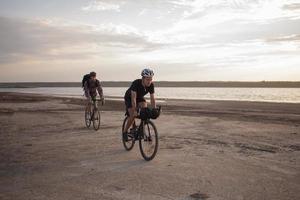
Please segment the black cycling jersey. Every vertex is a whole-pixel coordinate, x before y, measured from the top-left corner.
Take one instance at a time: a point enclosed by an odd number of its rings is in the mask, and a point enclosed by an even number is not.
[[[154,93],[154,85],[152,82],[151,85],[148,87],[144,87],[142,84],[142,79],[135,79],[137,80],[133,81],[130,87],[126,92],[124,97],[126,101],[127,100],[131,100],[131,91],[133,91],[137,93],[136,97],[137,101],[144,99],[144,96],[149,93],[152,94]]]
[[[103,97],[103,90],[99,80],[95,79],[97,80],[88,79],[90,80],[87,80],[84,84],[84,89],[86,98],[87,97],[96,97],[97,95],[97,90],[101,98]]]

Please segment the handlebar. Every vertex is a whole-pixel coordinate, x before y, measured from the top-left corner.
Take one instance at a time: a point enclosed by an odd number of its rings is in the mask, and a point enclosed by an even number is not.
[[[161,110],[161,106],[157,106],[156,108],[152,108],[152,109],[156,109],[160,114]],[[146,109],[144,108],[137,108],[137,110],[136,110],[138,114],[142,111],[140,110]],[[147,106],[146,108],[148,108]]]
[[[104,97],[103,99],[95,98],[97,99],[90,98],[90,101],[91,103],[102,102],[102,107],[104,105],[105,101]]]
[[[162,110],[161,106],[156,107],[158,108],[153,108],[152,110],[148,109],[150,110],[146,110],[149,108],[138,108],[137,111],[137,116],[135,117],[142,119],[140,118],[148,118],[155,119],[159,117],[161,113],[161,108]],[[147,112],[143,113],[143,117],[141,115],[141,111],[145,110]],[[152,111],[155,110],[157,111],[157,113]],[[152,112],[149,112],[150,111]]]

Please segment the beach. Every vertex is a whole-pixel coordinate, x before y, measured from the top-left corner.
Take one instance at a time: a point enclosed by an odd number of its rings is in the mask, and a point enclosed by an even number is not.
[[[92,199],[171,199],[252,200],[270,199],[275,200],[295,200],[300,198],[300,103],[278,103],[235,101],[190,100],[165,100],[162,104],[162,115],[155,121],[159,134],[159,148],[156,157],[150,162],[143,161],[137,143],[131,152],[125,151],[121,139],[121,127],[124,117],[124,106],[122,101],[107,100],[105,106],[101,106],[101,130],[86,129],[84,122],[84,99],[30,94],[1,92],[0,100],[0,199],[28,200],[43,199],[71,200]]]

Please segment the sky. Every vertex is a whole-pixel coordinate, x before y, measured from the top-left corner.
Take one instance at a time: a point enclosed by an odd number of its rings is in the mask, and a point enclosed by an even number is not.
[[[65,81],[81,81],[82,76],[91,71],[96,71],[100,80],[107,81],[129,81],[140,77],[140,73],[143,68],[153,68],[155,75],[155,80],[168,81],[300,81],[300,0],[109,0],[53,0],[49,1],[39,0],[0,0],[0,82],[29,82],[42,81],[46,82]]]

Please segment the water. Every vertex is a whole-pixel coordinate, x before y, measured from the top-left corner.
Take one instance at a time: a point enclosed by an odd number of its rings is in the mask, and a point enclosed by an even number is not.
[[[227,100],[246,101],[281,102],[296,103],[300,103],[300,88],[213,88],[209,87],[189,88],[163,87],[155,88],[157,98],[166,99],[182,99],[205,100]],[[83,95],[82,89],[77,87],[46,87],[42,88],[0,88],[0,92],[15,92],[32,93],[53,95],[64,96],[68,96],[79,97]],[[122,98],[127,88],[123,87],[104,87],[103,89],[106,96]]]

